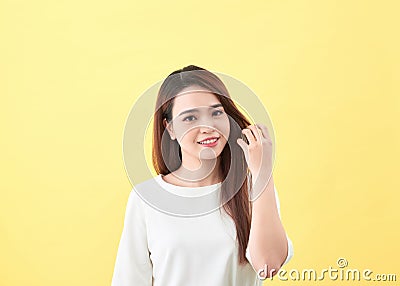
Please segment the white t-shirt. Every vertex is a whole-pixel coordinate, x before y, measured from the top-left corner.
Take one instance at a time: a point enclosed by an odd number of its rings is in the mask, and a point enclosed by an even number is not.
[[[239,265],[238,260],[238,244],[236,238],[236,228],[233,220],[225,211],[221,212],[218,209],[205,215],[193,217],[174,216],[158,210],[142,199],[141,192],[157,187],[178,195],[201,196],[219,188],[221,183],[196,188],[176,186],[165,181],[160,175],[135,186],[130,193],[126,208],[124,224],[116,259],[112,281],[112,286],[205,286],[249,286],[262,285],[262,281],[257,276],[256,271],[251,264]],[[284,264],[288,262],[293,255],[293,245],[288,236],[288,254]],[[276,189],[274,189],[278,211],[280,216],[280,205]],[[249,251],[247,247],[246,256],[251,263]]]

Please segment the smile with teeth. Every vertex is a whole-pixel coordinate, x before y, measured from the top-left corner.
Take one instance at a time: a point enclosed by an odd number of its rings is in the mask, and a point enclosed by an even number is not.
[[[213,138],[215,139],[211,139],[203,141],[198,142],[199,144],[208,145],[206,144],[211,144],[217,141],[219,139],[217,138]]]

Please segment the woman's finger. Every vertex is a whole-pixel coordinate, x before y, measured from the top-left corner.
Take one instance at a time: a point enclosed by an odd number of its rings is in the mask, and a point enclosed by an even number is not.
[[[261,130],[259,130],[259,128],[255,125],[251,125],[246,128],[249,128],[251,130],[257,141],[261,142],[262,136]]]
[[[261,124],[256,124],[258,128],[260,128],[262,132],[262,134],[264,137],[265,138],[271,140],[267,127]]]
[[[239,138],[237,139],[237,143],[241,148],[244,152],[248,151],[247,148],[248,150],[248,146],[247,144],[243,139]]]
[[[242,133],[245,134],[246,137],[249,143],[250,144],[248,145],[253,144],[256,142],[256,139],[253,134],[251,130],[246,128],[242,130]]]

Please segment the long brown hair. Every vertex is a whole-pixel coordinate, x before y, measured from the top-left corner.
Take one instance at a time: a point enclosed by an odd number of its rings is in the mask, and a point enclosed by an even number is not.
[[[168,136],[163,136],[165,129],[163,122],[164,117],[169,122],[172,118],[172,109],[174,102],[174,97],[182,90],[187,87],[194,85],[203,87],[217,96],[229,118],[230,126],[230,131],[228,142],[220,154],[221,158],[219,167],[224,180],[221,186],[221,201],[224,202],[223,206],[225,210],[233,220],[236,226],[236,231],[239,248],[239,264],[248,262],[245,254],[248,243],[251,221],[251,207],[248,196],[248,179],[249,173],[245,159],[242,151],[236,142],[237,138],[241,137],[241,130],[251,124],[237,108],[232,100],[224,83],[213,73],[203,68],[194,65],[190,65],[173,72],[164,80],[159,90],[156,103],[156,107],[154,115],[153,136],[153,146],[152,157],[153,165],[157,173],[166,175],[174,171],[180,167],[182,158],[180,147],[177,140],[173,140]],[[162,150],[168,150],[168,152],[162,152]]]

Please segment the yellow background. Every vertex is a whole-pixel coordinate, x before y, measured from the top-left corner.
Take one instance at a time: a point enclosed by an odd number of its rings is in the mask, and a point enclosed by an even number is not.
[[[285,270],[336,267],[338,257],[347,258],[350,268],[370,269],[375,273],[395,273],[399,276],[399,192],[400,76],[399,1],[243,1],[3,1],[0,5],[1,52],[0,79],[1,108],[0,119],[1,196],[0,203],[0,285],[58,285],[110,285],[128,195],[131,187],[124,168],[122,156],[122,137],[125,120],[136,98],[152,85],[177,69],[192,64],[233,76],[249,86],[263,101],[274,123],[277,148],[274,176],[281,203],[282,221],[294,244],[295,254]],[[271,281],[283,285],[339,285],[346,282],[326,280],[317,282]],[[353,285],[396,285],[388,282],[358,282]]]

